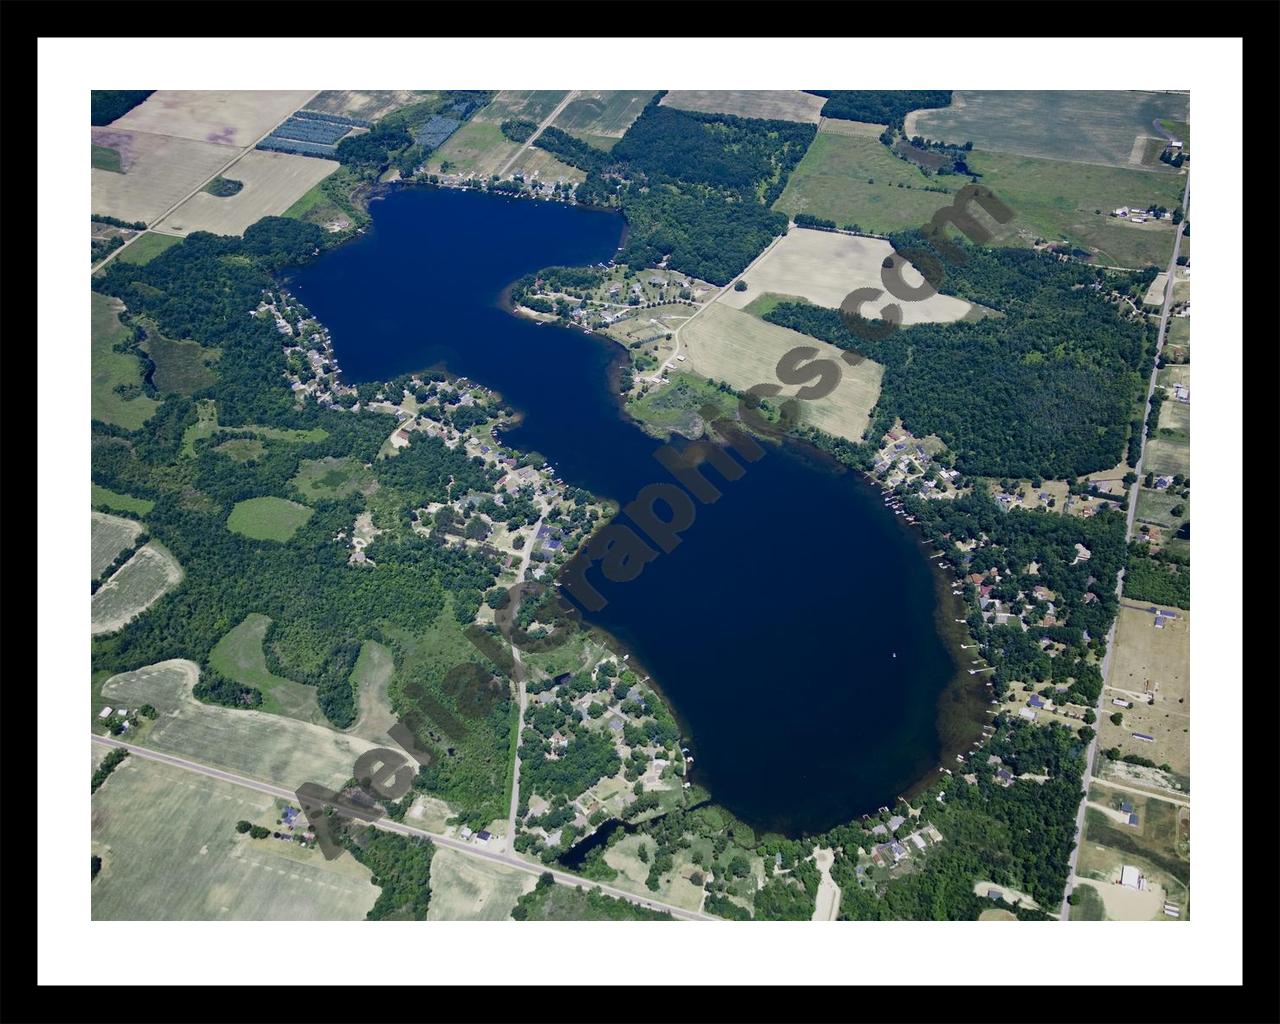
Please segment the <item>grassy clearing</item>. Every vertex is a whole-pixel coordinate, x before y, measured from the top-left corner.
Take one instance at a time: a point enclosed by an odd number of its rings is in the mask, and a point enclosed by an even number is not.
[[[358,718],[352,730],[355,734],[370,740],[376,741],[386,737],[387,731],[397,720],[391,711],[388,689],[395,668],[393,655],[387,647],[375,641],[365,641],[352,671],[351,681],[355,690],[358,707]]]
[[[427,917],[428,921],[482,921],[507,920],[519,897],[534,887],[536,878],[526,872],[481,860],[446,847],[439,847],[433,856],[430,868],[431,901]]]
[[[210,652],[209,663],[217,671],[229,678],[260,690],[264,694],[261,710],[324,726],[327,721],[317,702],[315,688],[275,675],[267,668],[263,648],[263,640],[272,620],[267,616],[254,612],[221,639]]]
[[[147,738],[148,747],[292,789],[310,781],[333,789],[351,777],[355,760],[375,744],[350,734],[255,709],[235,709],[200,703],[191,693],[200,669],[193,662],[176,659],[108,678],[101,686],[102,701],[113,706],[133,707],[150,702],[160,713]]]
[[[117,259],[126,263],[144,265],[183,240],[180,237],[152,232],[147,232],[140,236],[132,243],[123,249]]]
[[[682,330],[681,340],[688,348],[688,368],[709,379],[725,381],[738,391],[746,391],[758,383],[776,383],[776,366],[783,355],[799,346],[819,349],[815,357],[834,360],[841,368],[841,380],[830,396],[801,403],[803,420],[831,434],[860,441],[869,419],[869,414],[878,397],[883,367],[868,359],[853,368],[844,363],[838,348],[794,331],[761,321],[746,313],[716,302],[706,308]],[[798,389],[794,386],[784,387],[774,402],[779,403]]]
[[[1160,527],[1162,530],[1172,532],[1183,522],[1189,519],[1190,500],[1165,491],[1144,488],[1140,488],[1135,517],[1138,521]],[[1172,509],[1182,505],[1183,512],[1176,516],[1172,514]]]
[[[91,296],[91,414],[93,418],[131,431],[139,429],[155,412],[159,402],[143,394],[143,370],[141,361],[132,352],[115,352],[114,345],[130,340],[130,331],[118,320],[124,306],[119,300],[94,292]]]
[[[238,502],[233,508],[227,522],[228,529],[253,539],[286,542],[311,518],[313,510],[292,501],[276,497],[260,497]]]
[[[140,549],[93,594],[91,605],[91,631],[93,635],[112,632],[121,628],[148,608],[166,592],[179,584],[183,577],[183,571],[174,557],[157,541],[151,541]]]
[[[121,161],[121,156],[118,150],[91,142],[91,168],[117,173],[124,173]]]
[[[156,366],[152,378],[156,388],[161,392],[191,395],[214,384],[217,378],[213,365],[222,353],[216,348],[207,348],[194,341],[171,339],[153,331],[142,346]]]
[[[794,302],[807,302],[803,297],[769,292],[757,295],[741,309],[762,320],[780,304]]]
[[[1190,340],[1190,316],[1172,316],[1168,322],[1166,337],[1166,346],[1180,348],[1189,350]]]
[[[96,580],[121,552],[132,546],[136,537],[143,531],[142,525],[134,520],[117,517],[94,511],[91,516],[91,577]]]
[[[359,491],[366,492],[377,486],[372,474],[357,459],[327,457],[317,460],[304,460],[291,483],[307,501],[337,500]]]
[[[441,148],[429,155],[427,162],[427,171],[453,173],[483,178],[495,173],[521,148],[521,144],[513,142],[501,133],[499,123],[485,122],[473,119],[454,132]]]
[[[1098,892],[1093,886],[1085,884],[1076,887],[1073,891],[1073,900],[1070,911],[1069,919],[1073,921],[1101,921],[1106,920],[1105,909],[1103,902]]]
[[[93,852],[104,858],[102,871],[92,885],[92,919],[96,920],[361,920],[380,894],[368,871],[347,854],[329,862],[317,848],[309,850],[271,838],[254,840],[235,831],[235,822],[242,819],[273,828],[281,803],[268,795],[137,757],[129,757],[93,799],[92,828]]]
[[[1189,438],[1190,426],[1190,404],[1179,402],[1175,400],[1168,400],[1163,403],[1160,411],[1158,423],[1159,435],[1162,437],[1177,438],[1185,440]]]
[[[805,213],[834,221],[842,227],[855,224],[865,231],[880,234],[927,224],[936,211],[950,203],[950,195],[923,191],[924,186],[943,186],[950,191],[963,185],[964,179],[929,179],[917,167],[895,157],[873,136],[824,130],[820,130],[788,181],[774,208],[792,215]]]
[[[260,459],[266,452],[266,447],[261,441],[250,438],[234,438],[217,445],[215,449],[237,462],[246,462]]]
[[[119,511],[130,512],[146,516],[154,507],[154,502],[147,499],[138,498],[110,490],[97,484],[91,484],[91,503],[94,508],[104,507]]]
[[[727,418],[733,419],[739,402],[735,397],[720,390],[702,378],[686,373],[673,373],[668,383],[627,404],[627,412],[635,419],[655,429],[664,436],[674,431],[688,437],[701,436],[702,410],[709,405],[714,407]]]
[[[976,148],[1059,160],[1129,166],[1136,138],[1157,135],[1152,122],[1158,118],[1187,119],[1189,95],[1130,91],[955,91],[951,107],[914,112],[907,119],[908,133],[951,142],[972,141]],[[1155,163],[1160,173],[1173,177],[1166,165]]]

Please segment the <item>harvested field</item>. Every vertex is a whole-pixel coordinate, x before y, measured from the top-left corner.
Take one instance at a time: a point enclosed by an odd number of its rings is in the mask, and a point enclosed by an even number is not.
[[[437,847],[430,866],[431,899],[427,921],[477,921],[508,920],[511,910],[520,896],[535,887],[536,877],[524,871],[485,861],[446,847]]]
[[[906,120],[907,134],[956,143],[972,141],[975,148],[1060,160],[1128,166],[1136,139],[1153,136],[1153,118],[1187,119],[1190,97],[1185,94],[1127,91],[956,91],[951,107],[913,112]],[[1174,174],[1166,165],[1156,162],[1155,167],[1160,173]]]
[[[1145,610],[1150,606],[1125,600],[1119,610],[1112,665],[1106,681],[1107,700],[1098,723],[1100,749],[1119,747],[1121,755],[1135,754],[1168,766],[1178,775],[1189,775],[1190,666],[1189,661],[1190,616],[1187,610],[1160,608],[1164,612],[1177,617],[1165,620],[1161,629],[1154,628],[1154,616]],[[1115,697],[1133,702],[1133,707],[1125,710],[1109,703]],[[1123,717],[1120,726],[1113,724],[1109,715],[1119,712]],[[1134,739],[1134,732],[1152,736],[1153,742]],[[1145,704],[1148,694],[1154,694],[1155,704]]]
[[[242,235],[245,229],[263,217],[281,215],[301,197],[340,166],[336,161],[275,152],[251,150],[226,171],[226,175],[243,182],[243,188],[233,196],[222,198],[201,191],[192,196],[158,225],[159,229],[183,235],[200,230],[225,235]]]
[[[581,91],[561,112],[554,121],[554,126],[578,136],[602,136],[616,139],[621,137],[640,114],[647,103],[654,96],[654,91]]]
[[[93,594],[91,605],[91,635],[115,632],[147,609],[166,592],[182,581],[183,571],[174,557],[158,541],[151,541],[136,552],[133,557]]]
[[[93,291],[91,298],[91,418],[130,430],[137,430],[154,414],[159,402],[142,393],[143,365],[134,352],[115,352],[114,345],[130,338],[130,331],[121,324],[119,318],[125,307],[119,299]],[[117,386],[128,390],[123,394],[117,392]]]
[[[568,90],[502,90],[490,103],[475,114],[473,120],[497,125],[506,120],[521,119],[541,123],[568,94]]]
[[[112,124],[112,130],[143,132],[240,148],[252,146],[280,122],[316,94],[310,90],[160,90]]]
[[[133,545],[135,539],[143,530],[143,525],[134,520],[118,517],[95,511],[91,513],[91,577],[96,579],[108,568],[119,554]]]
[[[668,92],[660,104],[688,110],[729,114],[747,118],[786,120],[817,124],[820,119],[820,111],[825,103],[825,98],[796,90],[694,90],[690,91],[674,90]]]
[[[267,667],[263,650],[263,639],[272,620],[267,616],[254,612],[228,633],[214,646],[209,655],[209,665],[228,678],[260,690],[263,695],[262,710],[323,726],[327,721],[318,704],[315,688],[271,673]]]
[[[745,291],[728,290],[716,301],[737,309],[745,307],[760,295],[770,293],[798,296],[828,308],[838,308],[851,290],[864,287],[884,288],[881,282],[882,261],[894,252],[888,241],[814,229],[793,228],[742,276],[749,288]],[[953,322],[964,318],[976,308],[971,303],[951,296],[936,294],[920,302],[900,302],[903,325],[930,322]],[[909,286],[918,286],[924,279],[909,263],[904,269],[903,277]],[[884,301],[894,301],[886,293]]]
[[[253,539],[287,542],[298,529],[310,519],[313,510],[290,500],[276,497],[260,497],[238,502],[233,508],[227,520],[227,529]]]
[[[842,119],[821,117],[819,121],[819,132],[826,134],[851,136],[877,139],[886,130],[884,125],[866,122],[862,122]]]
[[[239,819],[274,828],[282,803],[268,795],[131,755],[116,769],[109,782],[93,797],[92,830],[93,852],[103,857],[103,867],[92,888],[92,919],[102,920],[361,920],[380,893],[368,871],[346,853],[331,862],[321,852],[271,838],[255,840],[234,830]]]
[[[235,157],[235,150],[213,143],[112,127],[93,129],[93,142],[120,152],[123,174],[94,168],[91,173],[92,212],[131,221],[143,221],[150,224],[217,173]]]
[[[101,695],[105,703],[131,707],[150,702],[160,713],[147,738],[148,747],[292,789],[310,781],[333,789],[351,777],[353,765],[360,754],[376,745],[351,734],[254,709],[235,709],[200,703],[191,693],[199,674],[198,666],[188,660],[171,660],[112,677],[102,684]]]
[[[680,341],[688,348],[688,368],[709,379],[726,381],[737,390],[744,391],[759,383],[777,383],[776,367],[780,358],[796,346],[818,349],[816,356],[834,360],[841,366],[842,380],[828,397],[801,403],[803,420],[829,433],[855,441],[860,440],[869,420],[869,414],[878,397],[883,367],[868,359],[853,368],[844,363],[838,348],[794,331],[768,323],[717,301],[707,307],[681,330]],[[775,402],[795,394],[797,386],[784,387]]]
[[[175,236],[147,232],[142,235],[131,244],[125,247],[116,258],[122,262],[135,264],[144,265],[174,245],[178,244],[182,239]]]
[[[318,93],[303,109],[372,121],[376,121],[397,109],[415,103],[434,98],[438,94],[432,91],[410,90],[328,90]]]

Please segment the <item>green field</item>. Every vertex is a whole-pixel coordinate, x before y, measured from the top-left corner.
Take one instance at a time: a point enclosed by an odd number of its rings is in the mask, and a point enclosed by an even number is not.
[[[144,265],[173,246],[183,241],[182,237],[147,232],[140,236],[133,242],[123,249],[117,259],[123,262]]]
[[[1169,492],[1144,488],[1139,488],[1139,496],[1135,516],[1138,521],[1158,526],[1165,530],[1175,528],[1190,517],[1190,501]],[[1184,511],[1178,516],[1173,516],[1170,510],[1181,505]]]
[[[894,156],[873,136],[819,131],[773,207],[792,216],[801,212],[835,221],[840,227],[856,224],[864,231],[879,234],[926,225],[937,210],[951,203],[950,195],[923,191],[923,186],[940,186],[951,192],[967,183],[963,178],[927,178],[918,168]]]
[[[447,173],[456,173],[484,178],[495,172],[520,149],[520,144],[513,142],[501,133],[499,123],[481,122],[473,119],[454,132],[441,148],[435,151],[427,159],[427,169],[433,172],[441,172],[445,164],[449,164]]]
[[[91,504],[94,508],[103,507],[126,512],[132,512],[146,516],[154,507],[154,502],[146,499],[139,498],[113,491],[97,484],[91,484]]]
[[[583,138],[602,148],[611,148],[611,143],[597,142],[597,138],[609,137],[613,141],[622,136],[654,95],[653,91],[626,91],[582,92],[566,106],[554,122],[555,126]]]
[[[1181,203],[1184,179],[1181,175],[1156,174],[1134,169],[1083,164],[974,150],[970,155],[969,167],[980,174],[982,183],[1014,212],[1014,220],[996,237],[1001,244],[1026,244],[1037,236],[1053,242],[1064,238],[1078,246],[1094,251],[1100,263],[1130,267],[1168,264],[1175,229],[1168,220],[1140,225],[1107,215],[1120,206],[1145,208],[1153,203],[1172,209]]]
[[[123,173],[120,153],[112,148],[91,143],[91,168],[118,173]]]
[[[229,632],[214,646],[209,655],[209,664],[224,676],[260,690],[263,695],[262,711],[279,714],[317,725],[324,725],[327,721],[318,704],[314,687],[272,674],[267,667],[263,650],[263,639],[272,620],[267,616],[254,613]]]
[[[190,395],[212,385],[217,379],[216,371],[212,367],[221,354],[217,348],[207,348],[194,341],[170,339],[158,333],[151,333],[143,347],[155,365],[152,379],[159,392]]]
[[[510,920],[510,912],[521,895],[536,884],[536,877],[518,869],[492,863],[446,847],[437,847],[430,866],[431,900],[427,916],[428,921]]]
[[[117,301],[94,291],[91,296],[91,414],[93,418],[131,431],[139,429],[155,412],[159,402],[143,393],[143,369],[141,361],[133,353],[112,351],[115,344],[130,340],[130,331],[120,321]]]
[[[1189,107],[1188,95],[1129,91],[1072,91],[956,91],[951,106],[908,115],[908,134],[955,143],[971,141],[975,148],[1060,160],[1128,166],[1138,138],[1159,135],[1152,123],[1155,119],[1172,118],[1186,120]],[[1154,166],[1163,174],[1171,174],[1168,168],[1157,161]]]
[[[216,446],[215,450],[220,452],[237,462],[246,462],[259,459],[266,453],[266,447],[261,441],[251,438],[233,438]]]
[[[806,302],[807,300],[797,296],[782,295],[776,293],[768,292],[757,296],[742,309],[762,320],[780,304],[794,302]]]
[[[672,373],[668,383],[651,391],[642,397],[627,403],[626,412],[635,419],[654,428],[664,436],[674,431],[690,437],[701,436],[701,409],[709,403],[730,419],[734,417],[739,401],[732,395],[720,390],[704,379],[688,373]]]
[[[96,580],[112,563],[121,552],[133,546],[135,538],[143,531],[142,525],[134,520],[93,512],[91,518],[91,577]]]
[[[270,838],[255,840],[234,831],[240,818],[274,829],[282,803],[269,795],[134,756],[127,757],[92,799],[92,851],[103,858],[103,868],[91,887],[93,920],[362,920],[380,893],[368,871],[347,854],[328,862],[321,851]]]
[[[1190,339],[1190,316],[1171,316],[1168,321],[1166,340],[1167,345],[1189,349]]]
[[[147,747],[292,789],[310,781],[329,788],[340,786],[351,777],[356,758],[376,744],[351,734],[254,709],[236,709],[201,703],[190,692],[200,670],[192,661],[174,660],[113,676],[101,684],[101,702],[114,706],[134,707],[149,702],[160,712],[146,740]]]
[[[311,517],[313,510],[290,500],[271,496],[249,499],[236,503],[227,521],[227,528],[252,539],[285,542]]]
[[[1161,475],[1173,476],[1179,474],[1189,477],[1190,467],[1190,444],[1184,440],[1171,440],[1157,437],[1147,440],[1143,462],[1143,469]]]
[[[195,456],[195,441],[213,436],[223,429],[219,424],[216,403],[212,400],[202,400],[197,403],[197,422],[184,430],[182,451],[184,455]],[[310,443],[323,440],[330,435],[322,428],[293,429],[248,425],[225,429],[252,433],[258,437],[290,443]],[[228,454],[238,449],[230,448]]]
[[[1073,921],[1101,921],[1106,919],[1104,907],[1102,900],[1095,888],[1090,885],[1079,885],[1073,890],[1072,901],[1069,918]]]
[[[292,481],[293,485],[307,501],[337,500],[358,492],[367,492],[376,485],[373,474],[354,458],[340,458],[327,457],[317,460],[304,460]]]

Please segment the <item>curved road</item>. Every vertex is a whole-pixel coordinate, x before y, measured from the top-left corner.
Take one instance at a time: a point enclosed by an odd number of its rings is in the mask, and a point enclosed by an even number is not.
[[[558,884],[596,888],[609,895],[648,909],[665,912],[678,919],[713,921],[718,919],[706,914],[688,910],[643,897],[563,871],[531,864],[511,856],[487,850],[468,842],[409,826],[384,817],[372,823],[376,827],[408,836],[424,838],[467,855],[517,869],[536,876],[549,871]],[[91,740],[102,745],[124,749],[141,758],[157,762],[253,790],[281,799],[296,802],[296,793],[288,789],[160,752],[91,733]]]
[[[1158,361],[1165,341],[1179,251],[1189,209],[1190,172],[1188,168],[1182,205],[1185,219],[1179,223],[1169,264],[1160,320],[1156,354],[1149,379],[1145,408],[1149,412],[1158,374]],[[1072,891],[1072,881],[1075,875],[1083,832],[1088,790],[1092,779],[1092,769],[1098,746],[1097,731],[1086,752],[1086,762],[1082,783],[1085,795],[1081,799],[1076,818],[1075,842],[1069,858],[1067,883],[1065,888],[1059,916],[1062,921],[1069,920],[1069,896]],[[1141,448],[1137,465],[1133,471],[1139,479],[1130,487],[1125,538],[1127,543],[1132,535],[1146,451],[1146,430],[1144,425]],[[1115,639],[1118,616],[1107,633],[1107,650],[1100,668],[1104,684],[1109,674]],[[1096,714],[1102,715],[1106,692],[1105,685],[1095,708]],[[1118,599],[1122,594],[1124,569],[1117,575],[1116,592]]]

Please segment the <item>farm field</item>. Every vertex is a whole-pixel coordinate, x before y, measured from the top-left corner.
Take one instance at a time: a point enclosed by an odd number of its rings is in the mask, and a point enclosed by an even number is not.
[[[150,133],[231,147],[249,147],[316,94],[310,90],[159,90],[112,124],[112,129]]]
[[[431,91],[411,90],[327,90],[319,93],[304,106],[306,110],[342,115],[364,120],[375,121],[404,106],[434,98],[437,94]]]
[[[137,430],[154,414],[159,402],[142,393],[143,375],[142,363],[133,353],[112,351],[115,344],[129,339],[131,333],[118,319],[125,306],[117,299],[93,292],[91,298],[91,418],[130,430]],[[117,393],[116,387],[128,388],[131,392],[128,396]]]
[[[307,849],[270,838],[255,840],[235,831],[235,823],[242,819],[273,828],[282,804],[268,795],[131,755],[120,765],[92,800],[92,851],[103,858],[102,870],[91,886],[93,920],[360,920],[372,906],[379,893],[369,874],[349,853],[329,862],[318,848]]]
[[[309,781],[331,788],[342,785],[351,775],[356,758],[376,744],[349,734],[256,709],[236,709],[201,703],[191,693],[200,671],[195,662],[175,659],[114,676],[101,683],[102,701],[113,706],[133,707],[149,702],[160,712],[146,740],[149,747],[253,778],[294,789]]]
[[[153,331],[141,346],[156,366],[151,379],[159,392],[189,395],[212,385],[217,379],[216,371],[212,368],[222,353],[216,348],[207,348],[191,340],[173,340]]]
[[[96,144],[91,144],[91,167],[97,169],[115,173],[123,173],[120,153],[116,149]]]
[[[140,131],[127,130],[115,126],[92,129],[92,143],[114,149],[120,154],[123,173],[97,169],[91,170],[91,198],[92,212],[131,221],[143,221],[150,224],[219,171],[236,156],[235,150],[225,145]]]
[[[1190,469],[1190,444],[1186,441],[1156,437],[1148,439],[1143,459],[1143,468],[1159,475],[1173,476],[1179,474],[1188,476]]]
[[[168,591],[180,583],[184,573],[174,557],[158,541],[151,541],[142,547],[93,594],[91,605],[91,634],[115,632],[143,612]]]
[[[291,482],[306,501],[337,500],[358,492],[367,494],[378,488],[371,472],[354,458],[337,458],[329,456],[316,460],[304,460]]]
[[[1183,364],[1169,364],[1159,370],[1157,380],[1158,385],[1171,390],[1175,385],[1190,386],[1191,368],[1189,363]],[[1168,333],[1172,336],[1172,328]]]
[[[796,296],[829,308],[839,308],[850,291],[863,287],[881,287],[881,262],[893,253],[892,244],[882,240],[813,229],[793,228],[742,276],[748,287],[746,291],[728,290],[716,301],[736,309],[745,307],[761,294],[774,293]],[[976,310],[972,303],[951,296],[936,294],[922,301],[900,303],[903,325],[927,322],[953,322],[964,318]],[[902,274],[909,286],[918,286],[924,279],[909,263]]]
[[[1161,431],[1170,430],[1184,437],[1188,434],[1190,427],[1190,404],[1168,399],[1162,404],[1159,416],[1158,427]]]
[[[680,339],[688,348],[688,368],[709,379],[727,381],[735,390],[744,391],[759,383],[776,381],[776,363],[789,350],[801,345],[819,349],[819,355],[839,362],[843,378],[830,396],[801,403],[803,420],[831,434],[859,441],[868,423],[870,411],[878,398],[883,367],[869,359],[854,367],[847,366],[835,346],[760,320],[743,311],[714,301],[682,329]],[[796,387],[785,387],[774,402],[780,402],[795,393]]]
[[[266,615],[253,613],[223,637],[210,651],[209,663],[212,668],[230,679],[258,689],[264,694],[261,710],[293,718],[316,725],[324,725],[327,720],[318,705],[315,688],[271,673],[266,664],[262,641],[272,620]]]
[[[855,122],[845,122],[837,131],[822,127],[792,174],[773,208],[793,216],[801,212],[831,220],[842,227],[856,224],[861,230],[878,234],[926,225],[937,210],[951,203],[949,184],[947,194],[924,191],[925,186],[937,187],[938,178],[929,179],[915,166],[894,156],[878,140],[877,135],[851,131],[848,126],[860,126]],[[964,180],[953,180],[956,188],[964,184]]]
[[[541,123],[568,94],[568,90],[502,90],[491,103],[475,113],[473,120],[497,125],[509,119],[522,119]]]
[[[305,194],[340,166],[337,161],[283,153],[251,150],[224,172],[224,176],[243,182],[243,188],[233,196],[222,198],[201,191],[193,195],[157,226],[160,230],[186,235],[193,231],[207,231],[224,235],[242,235],[245,229],[263,217],[281,215]]]
[[[975,148],[1058,160],[1106,164],[1119,167],[1130,166],[1137,139],[1157,136],[1151,121],[1158,118],[1188,119],[1189,99],[1188,95],[1129,91],[956,91],[950,107],[912,112],[905,121],[906,134],[955,143],[971,141]],[[1158,159],[1154,165],[1158,172],[1174,176]],[[1137,152],[1145,154],[1145,145]]]
[[[136,521],[94,511],[91,515],[91,577],[96,579],[108,568],[119,554],[133,545],[135,538],[143,532],[143,526]]]
[[[499,171],[521,148],[521,144],[511,141],[502,134],[498,123],[473,118],[452,134],[441,148],[431,153],[426,163],[427,170],[434,173],[455,173],[467,176],[484,178]],[[443,171],[447,163],[448,171]]]
[[[311,517],[313,510],[290,500],[277,497],[259,497],[238,502],[233,508],[227,520],[227,528],[252,539],[285,542]]]
[[[182,239],[176,236],[147,232],[123,249],[116,258],[123,262],[134,264],[144,265],[174,245],[179,243]]]
[[[1108,212],[1122,206],[1145,208],[1153,204],[1172,209],[1180,204],[1185,178],[1177,174],[1156,174],[1130,168],[1065,162],[976,149],[969,155],[968,166],[980,175],[980,181],[1014,212],[1014,220],[996,233],[996,244],[1030,244],[1037,236],[1053,242],[1063,238],[1094,253],[1102,264],[1136,267],[1167,264],[1175,228],[1170,221],[1150,221],[1142,225],[1110,216]]]
[[[787,120],[817,124],[820,119],[820,111],[825,103],[825,98],[796,90],[672,90],[662,99],[661,104],[687,110],[722,113],[748,118]]]
[[[599,145],[591,136],[611,138],[615,140],[623,135],[653,96],[653,91],[616,91],[581,91],[561,112],[553,122],[554,126]]]
[[[1113,662],[1106,683],[1108,696],[1098,723],[1100,750],[1118,746],[1122,755],[1136,754],[1159,764],[1168,763],[1175,774],[1189,776],[1189,723],[1190,705],[1189,682],[1189,611],[1178,609],[1161,609],[1177,617],[1166,621],[1161,629],[1154,628],[1154,616],[1144,609],[1151,606],[1125,600],[1118,615]],[[1134,702],[1134,708],[1124,710],[1109,703],[1112,696]],[[1132,738],[1134,732],[1155,737],[1153,743]],[[1110,721],[1111,713],[1121,713],[1123,722],[1118,727]],[[1154,691],[1155,704],[1146,705],[1144,695]]]
[[[1190,315],[1185,316],[1171,316],[1168,322],[1166,346],[1171,349],[1183,349],[1189,353],[1190,335]]]
[[[154,507],[154,502],[147,499],[139,498],[110,490],[95,483],[91,485],[91,505],[95,508],[102,506],[125,512],[133,512],[140,515],[147,515]]]
[[[431,900],[427,916],[427,921],[450,921],[507,920],[518,898],[536,885],[536,877],[520,870],[485,861],[446,847],[437,847],[430,866]]]
[[[1140,487],[1135,517],[1137,521],[1154,525],[1170,532],[1190,517],[1190,500],[1162,490],[1151,489]],[[1180,506],[1184,509],[1180,515],[1173,515],[1172,510]]]

